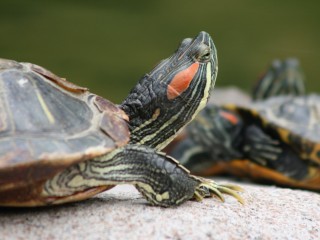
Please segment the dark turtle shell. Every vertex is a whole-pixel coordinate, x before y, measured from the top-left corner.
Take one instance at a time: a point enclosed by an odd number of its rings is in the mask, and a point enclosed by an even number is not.
[[[253,109],[256,109],[262,116],[268,122],[280,128],[284,128],[293,134],[307,140],[320,144],[320,96],[313,94],[314,95],[302,96],[298,97],[288,96],[284,96],[274,97],[264,101],[253,104]]]
[[[259,102],[253,103],[247,110],[236,107],[241,111],[244,117],[257,116],[261,119],[263,127],[274,129],[278,134],[280,139],[297,149],[300,154],[302,159],[308,159],[320,165],[320,95],[309,95],[307,96],[302,96],[298,97],[294,96],[283,96],[275,97]],[[244,114],[246,110],[248,114]]]
[[[19,201],[19,196],[24,202],[27,194],[32,201],[38,195],[44,182],[62,170],[75,163],[97,157],[125,144],[129,141],[129,131],[127,125],[127,116],[117,106],[101,97],[91,93],[85,88],[79,87],[55,75],[42,67],[28,63],[20,63],[10,60],[0,59],[0,187],[0,202]]]
[[[245,176],[250,173],[251,177],[258,179],[264,178],[272,180],[279,183],[296,187],[319,190],[320,178],[320,173],[319,169],[320,163],[320,96],[319,95],[297,96],[283,96],[275,97],[259,102],[253,103],[247,107],[241,107],[234,105],[227,105],[226,108],[230,110],[235,111],[244,118],[259,125],[268,132],[273,134],[280,140],[286,143],[294,149],[299,154],[301,158],[309,162],[309,166],[308,175],[302,180],[294,180],[285,176],[280,173],[270,169],[254,164],[249,160],[245,161],[241,160],[232,162],[228,167],[229,171],[239,176],[243,174]]]

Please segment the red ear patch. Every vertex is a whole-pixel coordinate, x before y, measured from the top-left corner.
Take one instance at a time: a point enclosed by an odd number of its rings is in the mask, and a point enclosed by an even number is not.
[[[234,125],[236,125],[239,121],[239,119],[234,115],[230,113],[225,111],[221,111],[220,114],[222,117],[230,122]]]
[[[177,97],[186,90],[189,86],[196,73],[197,72],[199,67],[199,63],[197,62],[191,65],[187,68],[176,74],[170,83],[167,88],[167,99],[172,100]]]

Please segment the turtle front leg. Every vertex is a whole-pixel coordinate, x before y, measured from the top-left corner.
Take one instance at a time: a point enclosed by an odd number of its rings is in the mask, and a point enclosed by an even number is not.
[[[47,189],[46,194],[51,196],[65,194],[64,191],[71,192],[81,191],[89,188],[106,185],[133,184],[139,191],[151,204],[166,207],[178,205],[190,199],[202,200],[202,198],[216,195],[223,200],[222,193],[227,193],[233,195],[242,203],[242,198],[235,192],[241,188],[233,186],[220,185],[211,180],[197,177],[190,175],[189,171],[179,164],[177,161],[170,157],[145,146],[133,145],[128,145],[124,147],[119,148],[102,157],[81,163],[66,170],[47,182],[45,189]]]

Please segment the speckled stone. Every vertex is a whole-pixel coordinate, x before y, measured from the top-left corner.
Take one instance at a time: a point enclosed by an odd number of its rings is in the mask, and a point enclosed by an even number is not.
[[[37,239],[41,240],[68,239],[273,239],[301,239],[305,240],[320,239],[320,194],[312,192],[287,189],[270,186],[262,186],[243,183],[236,183],[244,187],[246,191],[242,195],[246,203],[242,205],[230,196],[226,196],[226,200],[223,204],[216,198],[206,199],[201,202],[190,201],[176,208],[163,208],[150,206],[132,186],[118,186],[111,190],[86,201],[59,206],[25,209],[16,209],[0,208],[0,239]],[[235,182],[223,180],[219,182]]]
[[[214,88],[211,94],[208,104],[216,104],[220,105],[227,104],[236,104],[236,105],[245,107],[250,105],[252,101],[250,95],[238,88],[231,86],[228,87],[218,88]]]

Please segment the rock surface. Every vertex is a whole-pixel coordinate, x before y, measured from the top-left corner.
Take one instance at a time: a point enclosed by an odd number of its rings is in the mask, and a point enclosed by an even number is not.
[[[226,200],[223,204],[216,198],[209,199],[199,202],[190,201],[176,208],[162,208],[150,206],[132,186],[118,186],[89,200],[60,206],[24,209],[0,208],[0,239],[39,239],[43,240],[66,239],[305,239],[320,239],[320,194],[311,192],[287,189],[270,186],[264,186],[241,183],[239,184],[246,189],[242,194],[246,204],[242,205],[230,196],[226,196]],[[219,179],[219,182],[233,182]]]
[[[211,96],[209,99],[208,104],[216,104],[220,105],[227,104],[235,104],[239,106],[243,106],[244,107],[249,106],[252,101],[250,95],[238,88],[230,86],[231,87],[218,88],[214,88],[212,91]]]

